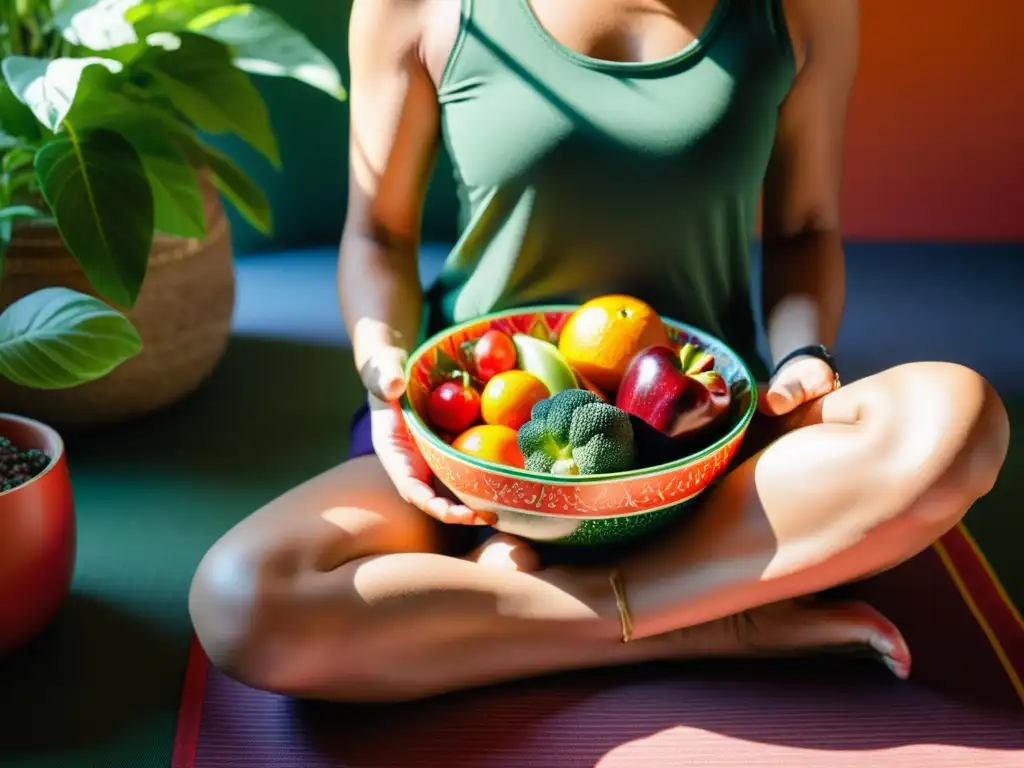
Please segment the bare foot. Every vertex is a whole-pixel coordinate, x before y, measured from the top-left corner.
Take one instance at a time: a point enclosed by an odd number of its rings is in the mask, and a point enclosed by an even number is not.
[[[686,657],[745,656],[787,656],[832,651],[873,651],[898,678],[905,679],[910,675],[911,654],[898,628],[874,608],[862,602],[817,603],[810,600],[792,600],[765,606],[709,623],[681,630],[676,633],[676,640],[682,644],[682,655]]]
[[[524,541],[507,534],[497,533],[467,555],[466,559],[488,567],[506,571],[530,572],[538,570],[540,564],[538,554]]]
[[[678,658],[721,657],[781,657],[824,652],[873,652],[898,678],[905,679],[910,675],[911,654],[898,628],[870,605],[859,601],[818,602],[811,598],[779,602],[672,633],[672,655]],[[506,571],[532,572],[539,569],[539,557],[526,541],[499,532],[467,555],[467,559],[485,566]]]

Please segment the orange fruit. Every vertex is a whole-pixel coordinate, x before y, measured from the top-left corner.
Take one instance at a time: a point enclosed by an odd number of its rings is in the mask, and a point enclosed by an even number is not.
[[[504,465],[520,468],[524,468],[524,459],[517,443],[517,431],[507,426],[485,424],[472,427],[459,435],[452,443],[452,447],[456,450],[476,458]]]
[[[536,376],[528,372],[516,369],[500,373],[489,380],[481,395],[481,415],[484,422],[490,425],[499,425],[517,430],[530,419],[530,412],[536,403],[549,397],[550,392],[546,385]]]
[[[638,299],[623,295],[608,295],[591,300],[580,306],[566,322],[559,339],[559,350],[572,367],[587,380],[605,392],[615,392],[632,358],[644,348],[655,345],[669,345],[669,339],[663,323],[653,308]]]

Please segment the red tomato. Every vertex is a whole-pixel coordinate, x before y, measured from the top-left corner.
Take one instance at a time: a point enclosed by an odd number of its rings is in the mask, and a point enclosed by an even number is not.
[[[472,356],[478,379],[485,383],[495,376],[515,368],[517,357],[516,348],[511,338],[506,334],[497,330],[490,330],[480,337],[473,347]]]
[[[429,417],[436,427],[445,432],[459,434],[473,425],[480,418],[480,395],[466,383],[458,381],[448,381],[440,385],[432,391],[429,397],[427,407]]]

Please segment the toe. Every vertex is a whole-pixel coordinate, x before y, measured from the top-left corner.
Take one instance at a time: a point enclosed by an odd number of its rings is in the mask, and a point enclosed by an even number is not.
[[[896,625],[871,606],[862,602],[850,601],[812,609],[820,614],[819,628],[825,639],[832,645],[855,643],[867,645],[877,652],[890,670],[900,678],[909,677],[911,662],[911,654],[905,640]]]

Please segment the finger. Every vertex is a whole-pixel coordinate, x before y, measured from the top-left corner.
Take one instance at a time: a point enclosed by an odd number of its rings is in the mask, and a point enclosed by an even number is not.
[[[498,524],[498,518],[496,514],[488,512],[477,512],[463,505],[455,505],[453,509],[460,510],[459,514],[467,513],[472,516],[472,520],[471,524],[476,525],[481,525],[492,526]]]
[[[399,399],[403,394],[405,390],[405,386],[404,375],[400,367],[396,370],[383,372],[378,381],[378,390],[383,398],[389,401],[394,401]]]
[[[381,399],[389,401],[397,400],[404,393],[405,385],[404,367],[406,360],[406,354],[401,349],[394,347],[388,347],[380,350],[369,358],[364,364],[360,373],[364,385],[370,393]]]
[[[457,504],[448,499],[437,495],[430,484],[417,479],[411,478],[402,484],[400,494],[406,501],[432,517],[448,524],[475,525],[493,525],[496,521],[496,516],[485,513],[476,513],[464,505]]]
[[[804,401],[804,391],[802,385],[798,379],[787,379],[775,383],[767,393],[766,399],[769,410],[772,415],[781,416],[789,413]]]
[[[807,401],[823,397],[835,390],[835,375],[828,375],[816,376],[810,385],[805,384],[804,387]]]
[[[475,525],[482,526],[491,524],[491,520],[484,516],[477,514],[467,507],[442,497],[438,497],[429,504],[429,514],[446,524],[467,525]]]
[[[445,523],[451,524],[485,526],[497,523],[497,517],[490,513],[478,513],[466,506],[440,496],[430,502],[428,513]]]
[[[399,493],[404,500],[410,504],[431,515],[431,504],[437,497],[430,485],[420,480],[409,478],[398,487]]]
[[[436,496],[425,504],[425,511],[433,517],[446,523],[455,523],[460,522],[452,512],[452,504],[449,500]]]
[[[461,524],[474,525],[493,525],[497,523],[498,519],[496,514],[488,512],[479,512],[461,503],[455,495],[436,477],[431,477],[431,482],[436,494],[450,503],[448,514],[452,521],[456,521]]]

